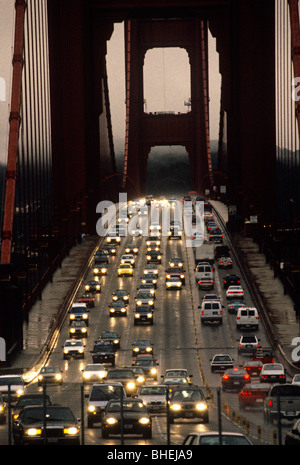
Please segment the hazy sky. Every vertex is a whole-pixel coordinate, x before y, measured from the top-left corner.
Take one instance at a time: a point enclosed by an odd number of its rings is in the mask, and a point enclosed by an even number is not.
[[[190,76],[187,52],[182,49],[160,48],[150,50],[146,53],[144,69],[144,85],[145,111],[165,111],[186,112],[188,108],[183,104],[190,98]],[[125,121],[125,89],[124,38],[123,23],[116,23],[112,37],[107,46],[107,59],[109,90],[115,148],[116,152],[124,151]],[[209,69],[210,75],[209,79],[210,89],[210,140],[218,139],[219,125],[220,91],[220,79],[218,57],[215,47],[215,40],[210,36],[209,45]]]

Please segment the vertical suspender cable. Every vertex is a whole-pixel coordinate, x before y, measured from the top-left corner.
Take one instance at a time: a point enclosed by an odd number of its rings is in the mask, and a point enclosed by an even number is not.
[[[131,23],[129,19],[125,23],[125,51],[126,55],[125,59],[126,79],[126,118],[125,141],[124,163],[123,170],[123,181],[122,186],[124,189],[126,185],[127,173],[128,154],[129,138],[129,127],[130,121],[129,123],[130,105],[130,70],[131,62],[130,64],[131,56],[130,58],[131,46]]]
[[[13,224],[15,204],[16,176],[16,172],[18,152],[18,143],[20,124],[20,108],[22,81],[23,55],[24,37],[24,21],[26,5],[25,0],[16,0],[15,5],[15,31],[14,44],[13,67],[10,121],[7,164],[5,192],[4,215],[2,236],[1,263],[10,263],[11,259],[11,251]]]

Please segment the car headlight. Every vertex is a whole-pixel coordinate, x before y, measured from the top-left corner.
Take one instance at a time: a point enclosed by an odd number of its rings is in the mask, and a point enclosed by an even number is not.
[[[115,309],[114,308],[110,308],[110,313],[114,313],[115,311]]]
[[[153,300],[150,300],[148,303],[150,306],[154,304]]]
[[[18,389],[16,392],[18,396],[19,396],[23,395],[24,391],[23,389]]]
[[[146,417],[143,417],[139,419],[139,423],[143,424],[144,425],[148,424],[150,423],[150,419]]]
[[[65,435],[75,435],[79,433],[79,428],[75,427],[70,427],[68,428],[64,428],[63,432],[64,432]]]
[[[155,368],[151,368],[151,374],[156,374],[157,373],[157,369]]]
[[[121,312],[124,313],[126,312],[126,308],[121,308]]]
[[[83,376],[85,379],[89,379],[91,375],[90,373],[86,372],[83,374]]]
[[[88,411],[92,413],[92,411],[93,413],[96,409],[94,405],[89,405],[88,407]]]
[[[196,405],[196,409],[200,411],[203,411],[207,409],[207,405],[204,403],[199,403]]]
[[[137,305],[142,305],[142,301],[140,300],[138,300],[137,303]]]
[[[144,376],[140,376],[137,378],[137,382],[141,384],[141,383],[145,382],[145,377]]]
[[[38,377],[38,381],[39,379],[41,381],[43,378],[42,374],[41,376],[40,374]]]
[[[70,330],[70,333],[74,333],[75,331],[74,327],[73,329],[72,327]]]
[[[82,317],[83,319],[87,319],[88,318],[88,314],[83,314]]]
[[[147,255],[147,260],[150,260],[151,258],[151,256],[149,255]]]
[[[181,405],[179,404],[173,404],[169,407],[173,410],[178,411],[181,409]]]
[[[78,351],[79,353],[83,353],[85,351],[83,349],[79,349]]]
[[[87,331],[87,329],[85,328],[81,328],[81,332],[84,333],[88,332]]]
[[[97,286],[96,284],[96,289],[99,290],[100,290],[101,287],[99,283]]]
[[[136,387],[135,383],[134,382],[131,382],[127,383],[127,388],[131,390],[135,389]]]
[[[140,318],[140,314],[136,313],[135,316],[135,318]]]
[[[58,381],[62,379],[62,375],[61,374],[57,374],[55,377],[56,380]]]
[[[136,249],[135,247],[133,250],[134,253],[137,253],[138,251],[137,247]]]
[[[158,257],[159,261],[161,259],[161,255],[158,255],[157,259]]]
[[[152,351],[152,347],[147,347],[146,350],[146,352],[151,352]]]
[[[70,317],[71,320],[75,319],[75,315],[71,314]]]
[[[117,423],[117,419],[113,417],[110,417],[106,419],[106,423],[110,424],[111,425],[115,424]]]
[[[38,436],[42,434],[42,430],[39,428],[30,428],[26,430],[25,429],[25,434],[28,436],[34,437],[32,436]]]
[[[148,318],[152,318],[153,317],[152,313],[148,313],[147,316]]]
[[[113,296],[112,299],[112,300],[117,301],[118,299],[118,297],[117,296]]]
[[[135,352],[139,352],[139,348],[137,347],[136,347],[132,350]]]
[[[116,338],[113,342],[114,344],[118,344],[119,342],[118,338],[117,340]]]
[[[111,238],[108,237],[107,240],[108,243],[111,242]]]
[[[85,290],[89,290],[90,288],[90,286],[89,285],[85,285]]]
[[[123,299],[124,300],[128,300],[130,298],[128,296],[124,296]]]
[[[180,277],[182,279],[186,276],[183,274],[181,274]]]
[[[97,274],[98,272],[99,274],[99,269],[98,268],[94,268],[93,271],[93,272]]]
[[[0,412],[3,412],[4,410],[4,406],[2,405],[0,405]]]
[[[121,237],[117,237],[116,240],[118,242],[120,242],[121,239],[119,238]]]

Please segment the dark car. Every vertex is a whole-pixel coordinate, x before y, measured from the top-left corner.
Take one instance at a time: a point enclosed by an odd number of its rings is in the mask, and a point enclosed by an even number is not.
[[[142,368],[146,376],[154,379],[157,380],[157,368],[158,364],[156,359],[151,355],[141,354],[143,355],[138,355],[137,357],[132,364],[132,366],[136,366]]]
[[[85,291],[93,293],[100,293],[101,291],[101,285],[99,281],[95,280],[89,280],[85,285]]]
[[[147,275],[143,275],[141,279],[142,284],[152,284],[156,290],[157,286],[157,275],[156,275],[153,273],[148,273]]]
[[[132,396],[137,393],[138,386],[136,382],[136,377],[132,369],[130,368],[116,368],[108,371],[105,381],[107,383],[112,383],[121,382],[124,387],[127,396]]]
[[[34,444],[43,444],[45,439],[48,444],[71,445],[80,445],[80,426],[72,411],[69,407],[59,406],[46,406],[46,417],[44,414],[44,410],[43,406],[28,406],[21,410],[17,419],[13,423],[13,437],[15,445]],[[44,428],[44,421],[46,424],[46,431]]]
[[[146,259],[148,264],[155,263],[161,263],[162,258],[162,254],[161,251],[157,250],[149,250],[151,251],[147,251]]]
[[[94,264],[95,266],[99,266],[102,264],[108,264],[109,262],[109,260],[107,252],[103,250],[99,250],[95,253],[94,258]]]
[[[5,423],[6,419],[6,412],[7,408],[6,407],[6,403],[1,395],[0,396],[0,424],[1,424]]]
[[[122,414],[123,422],[122,420],[124,434],[141,434],[145,439],[152,438],[152,423],[151,418],[147,411],[146,407],[141,399],[130,399],[124,398],[122,404]],[[110,434],[121,434],[121,400],[110,400],[105,409],[102,421],[102,438],[108,438]]]
[[[112,293],[112,300],[115,301],[119,301],[128,302],[129,300],[129,292],[124,289],[118,289]]]
[[[209,423],[209,417],[208,398],[205,397],[201,388],[197,386],[193,385],[194,386],[183,387],[179,387],[174,390],[171,397],[170,402],[169,422],[173,423],[175,419],[182,418],[199,418],[205,423]]]
[[[48,406],[52,405],[51,400],[49,395],[45,394],[32,394],[27,394],[20,397],[15,405],[13,406],[11,411],[12,415],[12,419],[15,420],[18,418],[20,412],[24,407],[29,406],[40,406],[44,405],[44,403]]]
[[[234,274],[230,275],[228,275],[224,277],[223,283],[223,287],[226,289],[228,289],[229,286],[234,285],[239,285],[241,284],[241,280],[240,277]]]
[[[245,369],[237,367],[234,367],[234,368],[226,370],[222,377],[221,382],[223,391],[230,390],[239,390],[247,383],[251,382],[251,380],[250,376],[246,371]]]
[[[133,356],[141,354],[153,354],[153,345],[149,339],[139,339],[133,342],[132,345],[132,354]]]
[[[117,316],[127,316],[127,304],[123,301],[114,301],[109,304],[109,315],[110,317]]]
[[[153,309],[148,305],[142,305],[135,309],[134,316],[134,324],[135,326],[141,323],[147,323],[151,325],[153,325]]]
[[[115,352],[113,347],[111,343],[110,342],[100,341],[96,341],[94,345],[92,352],[91,350],[93,363],[109,363],[113,366],[115,366]]]
[[[285,445],[300,445],[300,419],[298,419],[294,424],[291,429],[291,430],[286,433],[285,440]]]
[[[222,257],[226,257],[230,256],[231,253],[229,247],[225,245],[219,245],[221,246],[216,246],[214,250],[214,254],[215,260],[217,260]]]
[[[87,327],[85,321],[73,321],[70,326],[69,333],[69,337],[72,338],[77,338],[82,339],[80,338],[85,338],[88,336]]]
[[[104,331],[101,333],[100,340],[101,338],[103,340],[111,343],[115,351],[120,349],[120,337],[116,331]]]

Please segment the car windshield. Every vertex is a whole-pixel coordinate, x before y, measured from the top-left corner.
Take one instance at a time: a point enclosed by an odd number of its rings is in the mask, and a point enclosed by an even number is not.
[[[0,385],[4,385],[2,386],[9,385],[23,385],[24,383],[22,378],[20,377],[12,377],[6,376],[2,378],[0,378]]]
[[[214,359],[214,361],[221,361],[219,362],[227,361],[231,361],[231,359],[229,355],[218,355],[220,356],[215,356]]]
[[[118,370],[114,371],[112,370],[108,372],[107,377],[108,378],[112,379],[129,378],[129,379],[134,377],[133,374],[134,373],[130,370]]]
[[[109,352],[113,353],[113,348],[110,344],[106,345],[104,345],[98,344],[100,345],[95,345],[93,351],[94,353],[103,352]]]
[[[69,408],[65,407],[48,407],[46,410],[46,421],[66,422],[66,421],[70,422],[74,422],[75,420],[74,416],[72,412]],[[44,417],[44,408],[35,407],[31,408],[25,410],[22,416],[23,424],[30,424],[35,422],[39,422],[43,421]]]
[[[151,366],[155,366],[156,364],[154,360],[138,360],[134,363],[138,366],[146,366],[144,367]]]
[[[140,389],[139,394],[140,396],[145,395],[166,395],[167,389],[167,388],[159,386],[145,386]]]
[[[65,346],[68,347],[82,347],[83,345],[84,344],[80,341],[70,341],[66,342]]]
[[[245,437],[241,436],[235,436],[222,434],[222,445],[249,445],[248,441]],[[201,436],[200,443],[202,445],[219,445],[219,435],[217,434],[215,435],[206,435],[202,437]]]
[[[40,373],[44,374],[47,373],[55,373],[60,371],[58,367],[43,367],[40,371]]]
[[[195,390],[181,389],[174,392],[171,400],[190,401],[194,401],[203,400],[205,399],[202,391],[200,390]]]
[[[165,376],[186,376],[187,374],[186,370],[174,369],[176,370],[167,370],[165,374]]]
[[[283,385],[277,385],[273,387],[271,394],[272,396],[289,397],[296,397],[300,398],[300,386],[293,384],[287,384]]]
[[[186,378],[176,377],[168,377],[163,380],[163,384],[188,384],[188,380],[187,382]]]
[[[138,412],[145,413],[148,411],[147,410],[145,406],[142,402],[135,402],[123,400],[123,411],[126,412]],[[111,402],[108,407],[107,410],[109,412],[120,412],[121,410],[121,402],[115,401],[117,402]]]
[[[283,368],[281,364],[271,363],[273,364],[266,364],[263,366],[264,372],[265,370],[270,371],[275,371],[282,370]]]
[[[85,367],[85,371],[101,371],[105,370],[104,366],[100,364],[91,364],[93,365],[88,365]]]
[[[100,385],[94,385],[91,392],[89,400],[93,402],[94,401],[107,401],[113,399],[118,399],[121,397],[123,388],[122,388],[121,384],[120,386],[106,385],[98,386]]]
[[[43,395],[36,395],[38,396],[21,397],[18,401],[16,405],[16,407],[24,407],[28,405],[43,405],[44,399],[43,400]],[[51,404],[50,400],[48,396],[45,397],[46,405],[50,405]]]

